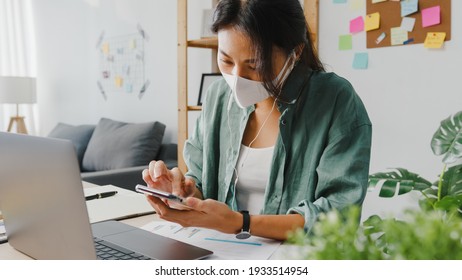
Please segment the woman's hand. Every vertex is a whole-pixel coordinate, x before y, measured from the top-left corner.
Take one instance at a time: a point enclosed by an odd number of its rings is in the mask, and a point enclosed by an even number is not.
[[[151,161],[149,165],[149,169],[145,169],[142,173],[143,179],[149,187],[174,194],[183,197],[187,197],[197,195],[198,193],[194,180],[190,178],[185,178],[181,171],[176,167],[170,170],[168,169],[163,161]]]
[[[185,203],[186,205],[192,208],[192,210],[183,211],[170,208],[158,198],[152,196],[148,196],[149,203],[153,206],[157,213],[162,219],[180,224],[184,227],[202,227],[217,230],[225,233],[236,234],[242,227],[243,219],[242,215],[238,212],[233,211],[225,204],[212,199],[202,200],[192,197],[186,198]]]

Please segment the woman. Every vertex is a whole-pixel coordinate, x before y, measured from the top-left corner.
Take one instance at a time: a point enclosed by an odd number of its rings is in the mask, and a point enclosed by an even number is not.
[[[184,177],[177,168],[168,171],[163,162],[151,162],[149,168],[143,171],[143,178],[150,187],[174,193],[187,198],[185,203],[194,210],[182,211],[169,208],[165,201],[152,197],[147,198],[161,218],[188,226],[205,227],[228,233],[235,233],[239,239],[253,235],[283,240],[287,238],[287,233],[297,228],[311,229],[319,214],[334,208],[340,209],[353,204],[361,205],[366,191],[370,155],[371,125],[364,106],[352,87],[347,81],[332,73],[325,73],[312,44],[304,15],[298,0],[221,0],[215,10],[213,29],[218,35],[218,66],[225,79],[211,85],[206,96],[201,116],[198,120],[193,134],[185,144],[184,157],[189,170]]]

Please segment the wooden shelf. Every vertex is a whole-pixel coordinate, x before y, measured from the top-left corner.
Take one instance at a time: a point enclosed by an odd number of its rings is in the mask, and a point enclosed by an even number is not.
[[[187,107],[188,111],[200,111],[202,110],[202,106],[189,106]]]
[[[203,38],[205,39],[189,40],[188,39],[187,46],[190,47],[202,48],[217,49],[218,47],[218,39],[216,38]]]

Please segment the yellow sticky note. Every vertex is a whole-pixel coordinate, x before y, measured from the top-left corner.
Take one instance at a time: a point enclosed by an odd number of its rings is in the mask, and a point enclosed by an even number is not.
[[[424,47],[427,48],[441,48],[443,45],[446,35],[446,33],[444,32],[428,32],[424,43]]]
[[[390,34],[391,40],[391,45],[401,45],[406,41],[408,40],[408,33],[407,31],[402,29],[399,27],[394,27],[396,28],[391,28],[391,36]]]
[[[110,48],[109,49],[109,45],[108,43],[104,43],[102,46],[102,50],[104,54],[109,54]]]
[[[380,26],[380,13],[378,12],[375,13],[366,15],[365,20],[365,31],[375,30],[379,28]]]
[[[349,1],[350,5],[349,5],[351,10],[356,11],[361,10],[365,8],[365,2],[367,1],[361,0],[351,0]]]
[[[118,76],[116,77],[115,78],[115,83],[116,87],[121,88],[123,84],[123,80],[122,77]]]
[[[131,41],[130,39],[129,45],[130,50],[131,49],[135,49],[136,47],[136,40],[132,39]]]

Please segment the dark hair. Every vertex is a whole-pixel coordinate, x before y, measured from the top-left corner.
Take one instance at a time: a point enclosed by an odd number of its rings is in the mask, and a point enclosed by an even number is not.
[[[236,28],[247,35],[251,38],[252,46],[256,56],[257,63],[256,67],[265,88],[277,96],[278,90],[273,83],[273,66],[272,62],[273,46],[276,46],[283,50],[287,55],[298,46],[305,44],[303,52],[298,63],[302,63],[314,70],[324,71],[324,68],[318,56],[309,32],[309,28],[301,6],[298,0],[220,0],[215,10],[212,31],[216,33],[220,30],[225,28],[232,27]]]

